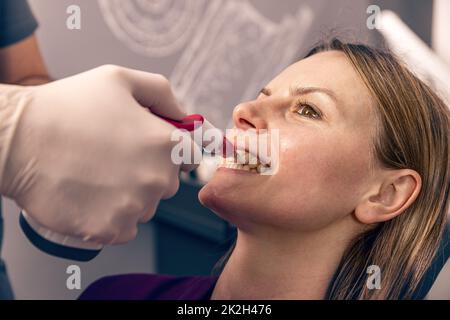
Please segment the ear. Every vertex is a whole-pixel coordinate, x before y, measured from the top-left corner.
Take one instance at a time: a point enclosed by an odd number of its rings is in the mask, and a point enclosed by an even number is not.
[[[369,192],[358,205],[355,210],[355,216],[358,221],[365,224],[372,224],[391,220],[406,210],[416,199],[421,189],[422,182],[420,176],[416,171],[408,169],[388,171],[382,182],[374,186],[373,191]]]

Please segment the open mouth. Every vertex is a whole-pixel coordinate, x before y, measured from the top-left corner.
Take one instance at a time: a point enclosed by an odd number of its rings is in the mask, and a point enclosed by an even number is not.
[[[261,162],[258,157],[251,153],[245,150],[235,150],[234,155],[224,157],[219,167],[250,172],[253,173],[257,173],[261,174],[269,171],[270,169],[270,164],[266,164]]]

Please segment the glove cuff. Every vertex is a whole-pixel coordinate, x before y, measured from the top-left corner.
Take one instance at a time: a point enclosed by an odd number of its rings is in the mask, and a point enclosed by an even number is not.
[[[0,192],[8,197],[7,190],[11,188],[4,183],[13,183],[6,181],[6,169],[11,147],[13,143],[14,136],[22,114],[30,98],[29,97],[30,90],[26,87],[10,85],[0,85]]]

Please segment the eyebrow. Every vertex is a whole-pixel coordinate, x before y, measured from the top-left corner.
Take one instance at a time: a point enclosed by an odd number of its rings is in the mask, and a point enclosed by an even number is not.
[[[336,94],[331,90],[325,88],[313,87],[290,87],[289,91],[291,96],[295,96],[304,95],[317,92],[322,93],[327,95],[336,102],[338,101]],[[262,89],[261,88],[260,93],[266,96],[272,96],[272,91],[268,88],[266,87]]]

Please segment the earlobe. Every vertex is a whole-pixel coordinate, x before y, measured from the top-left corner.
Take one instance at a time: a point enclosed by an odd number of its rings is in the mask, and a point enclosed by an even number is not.
[[[390,220],[401,214],[416,200],[421,188],[421,177],[415,170],[403,169],[389,172],[383,182],[374,188],[374,192],[368,194],[355,209],[355,216],[358,221],[365,224],[371,224],[378,223]]]
[[[379,222],[379,218],[382,212],[382,208],[377,201],[373,201],[376,199],[373,197],[368,197],[361,202],[355,209],[354,214],[356,219],[361,223],[369,225]]]

